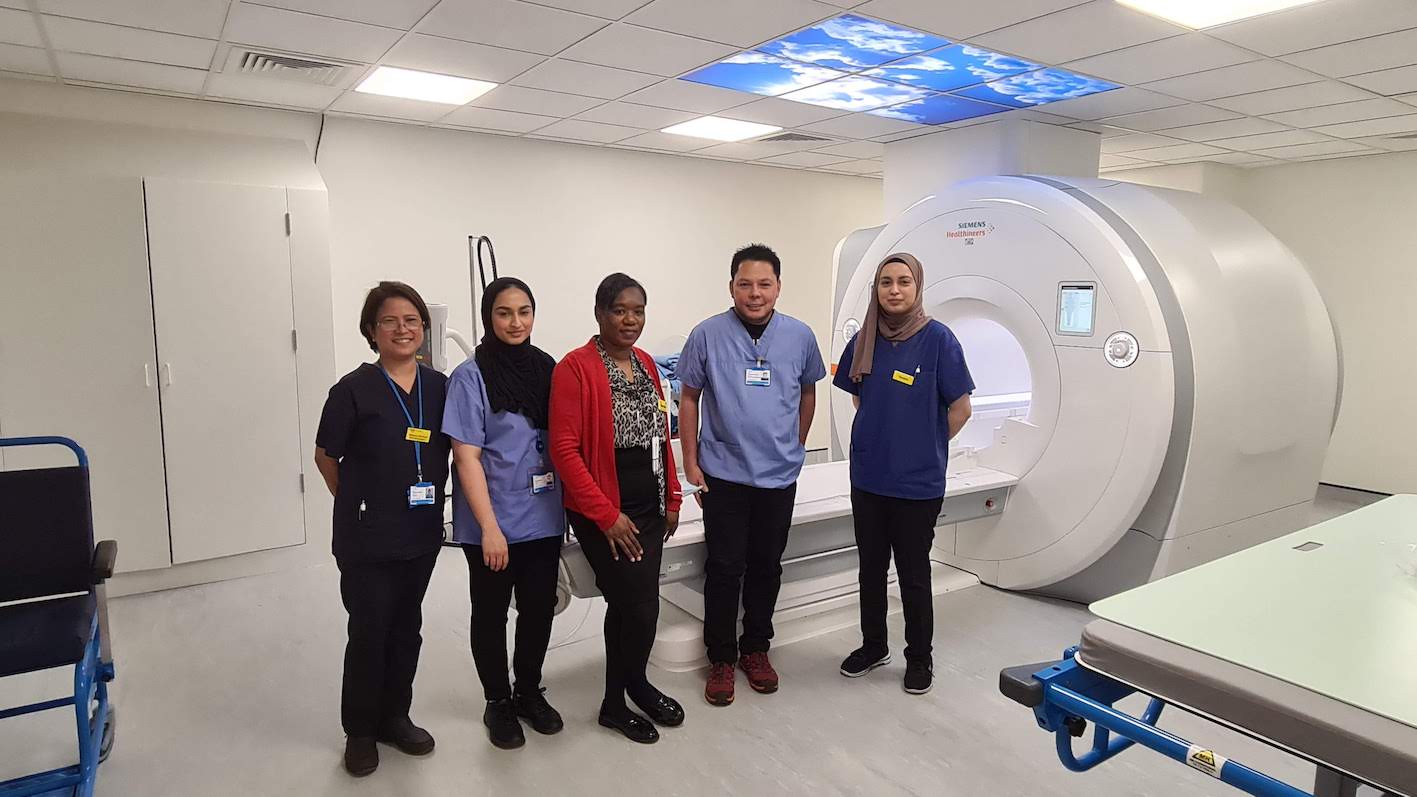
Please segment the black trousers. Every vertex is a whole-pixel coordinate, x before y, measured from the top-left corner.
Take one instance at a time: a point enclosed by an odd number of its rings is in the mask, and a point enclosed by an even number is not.
[[[501,571],[492,571],[484,563],[482,546],[463,545],[468,565],[471,606],[471,650],[486,701],[501,700],[513,696],[508,674],[506,631],[509,605],[515,592],[517,612],[513,664],[517,694],[530,695],[538,692],[554,617],[561,536],[550,537],[509,544],[508,566]]]
[[[887,580],[889,567],[893,554],[904,611],[906,647],[905,656],[908,661],[931,662],[933,630],[933,603],[930,568],[930,551],[943,498],[913,500],[882,496],[853,488],[851,494],[855,536],[860,559],[859,576],[861,627],[864,648],[883,653],[888,650],[887,623]]]
[[[437,559],[436,552],[413,559],[364,563],[339,563],[341,597],[349,616],[342,689],[341,718],[345,733],[351,736],[375,736],[384,724],[408,715],[421,644],[421,604]]]
[[[781,559],[787,543],[797,484],[782,489],[756,488],[706,476],[708,491],[702,496],[707,554],[706,563],[704,637],[709,660],[713,663],[733,663],[740,654],[767,652],[773,635],[772,618],[780,588],[782,571]],[[737,639],[740,596],[742,608],[742,637]]]
[[[642,560],[635,562],[621,554],[619,560],[613,559],[608,539],[593,522],[577,513],[568,511],[570,524],[596,576],[596,583],[607,604],[604,631],[606,662],[603,709],[623,709],[625,692],[648,685],[646,671],[656,632],[659,610],[659,574],[663,550],[665,519],[659,511],[658,481],[653,471],[648,449],[617,449],[617,476],[621,499],[621,511],[628,516],[640,532],[638,540],[643,550]]]

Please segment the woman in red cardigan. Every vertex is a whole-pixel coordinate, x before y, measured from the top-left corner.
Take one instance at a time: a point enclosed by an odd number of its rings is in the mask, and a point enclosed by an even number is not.
[[[605,691],[598,722],[639,743],[653,743],[659,739],[655,725],[678,726],[684,721],[683,706],[648,683],[646,670],[656,631],[659,608],[659,573],[664,541],[677,530],[682,495],[670,447],[667,408],[656,367],[648,354],[634,347],[645,324],[646,293],[635,279],[617,272],[604,279],[596,292],[595,311],[601,334],[567,355],[553,371],[550,405],[550,454],[562,482],[569,521],[607,602],[604,632],[606,652]],[[627,707],[626,695],[654,724]]]

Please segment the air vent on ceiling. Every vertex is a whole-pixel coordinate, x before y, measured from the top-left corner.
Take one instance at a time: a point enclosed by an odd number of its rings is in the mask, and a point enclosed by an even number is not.
[[[324,61],[270,52],[233,47],[229,56],[225,72],[229,74],[242,74],[318,85],[331,86],[339,85],[348,72],[350,65],[332,61]]]
[[[832,139],[802,134],[801,133],[787,132],[757,140],[760,142],[784,143],[803,142],[814,142],[831,141]]]

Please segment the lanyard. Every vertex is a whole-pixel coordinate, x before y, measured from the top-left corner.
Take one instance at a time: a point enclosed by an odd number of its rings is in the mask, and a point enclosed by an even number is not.
[[[409,426],[423,430],[424,416],[424,411],[421,387],[421,377],[416,369],[415,376],[415,388],[418,398],[418,409],[419,415],[416,427],[404,401],[401,393],[391,376],[381,366],[380,369],[394,394],[396,402],[408,421]],[[415,457],[419,484],[424,481],[421,466],[421,444],[414,440]]]

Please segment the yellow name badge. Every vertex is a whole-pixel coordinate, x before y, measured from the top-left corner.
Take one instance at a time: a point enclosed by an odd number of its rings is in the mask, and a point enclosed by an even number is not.
[[[414,427],[407,427],[406,440],[418,443],[429,443],[431,439],[431,432],[426,429],[422,429]]]
[[[667,412],[667,402],[663,399],[658,399],[658,411],[663,412]]]
[[[912,386],[915,380],[915,376],[897,370],[893,372],[892,379],[908,386]]]

